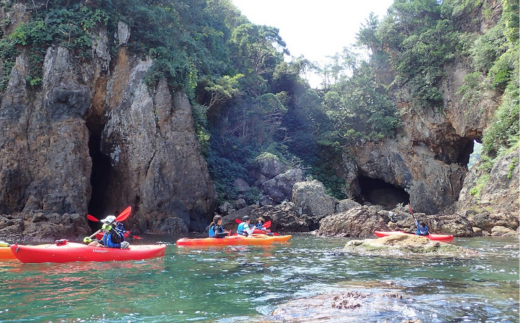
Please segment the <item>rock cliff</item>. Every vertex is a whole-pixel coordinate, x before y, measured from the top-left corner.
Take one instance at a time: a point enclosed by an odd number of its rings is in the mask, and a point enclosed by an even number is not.
[[[146,232],[186,232],[190,229],[202,230],[213,207],[214,192],[205,161],[200,154],[200,148],[195,136],[190,103],[185,93],[172,91],[164,80],[150,88],[145,82],[146,74],[154,62],[129,55],[125,44],[132,32],[124,23],[120,23],[117,38],[119,42],[115,59],[110,56],[106,29],[100,29],[93,39],[90,59],[81,59],[65,47],[48,47],[44,61],[40,87],[31,87],[26,83],[31,69],[27,49],[22,49],[10,74],[5,91],[0,93],[0,214],[10,214],[22,220],[30,212],[85,215],[89,212],[98,218],[117,213],[129,205],[133,207],[132,215],[126,223],[130,229]],[[2,17],[11,16],[11,29],[28,17],[25,6],[16,3],[12,12],[0,12]],[[74,222],[88,230],[86,222]]]

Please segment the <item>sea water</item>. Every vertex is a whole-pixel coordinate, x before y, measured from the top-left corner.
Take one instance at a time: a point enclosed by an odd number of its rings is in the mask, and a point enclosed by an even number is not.
[[[322,238],[307,234],[295,234],[289,242],[263,246],[177,247],[174,243],[180,236],[144,236],[145,239],[131,242],[137,244],[164,242],[169,243],[164,258],[135,261],[98,263],[25,264],[15,261],[0,261],[0,322],[246,322],[270,319],[270,313],[280,305],[295,299],[311,297],[353,284],[362,286],[374,282],[392,282],[405,296],[405,311],[398,309],[386,311],[359,312],[344,310],[349,322],[400,322],[405,319],[417,318],[427,322],[519,322],[519,260],[518,239],[489,237],[475,238],[455,238],[454,244],[478,251],[480,255],[472,259],[461,259],[420,256],[410,259],[390,257],[371,257],[346,254],[340,251],[349,239]]]

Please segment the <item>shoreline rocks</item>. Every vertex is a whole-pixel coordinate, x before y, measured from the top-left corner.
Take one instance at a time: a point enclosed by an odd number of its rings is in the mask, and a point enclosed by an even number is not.
[[[344,247],[343,251],[362,255],[368,255],[398,257],[412,257],[417,255],[426,256],[442,256],[460,258],[469,258],[478,256],[479,252],[451,244],[430,240],[424,237],[412,235],[392,235],[387,237],[377,239],[355,240],[349,241]]]

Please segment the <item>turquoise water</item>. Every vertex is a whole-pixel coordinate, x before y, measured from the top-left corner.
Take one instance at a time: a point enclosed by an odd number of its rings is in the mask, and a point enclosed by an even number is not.
[[[455,238],[455,244],[479,251],[481,255],[477,259],[423,258],[411,260],[353,256],[339,252],[348,239],[320,238],[309,235],[296,235],[288,242],[267,247],[246,246],[208,247],[200,249],[176,247],[174,243],[179,237],[166,237],[148,236],[134,243],[170,242],[164,258],[140,261],[101,263],[27,264],[11,261],[0,262],[0,322],[222,322],[246,322],[265,319],[279,305],[297,298],[312,296],[349,284],[366,285],[373,282],[393,281],[410,300],[405,300],[406,311],[395,310],[367,312],[349,319],[349,322],[400,322],[405,319],[418,318],[426,322],[519,322],[519,261],[518,240],[510,238]],[[515,249],[502,248],[509,244],[517,244]]]

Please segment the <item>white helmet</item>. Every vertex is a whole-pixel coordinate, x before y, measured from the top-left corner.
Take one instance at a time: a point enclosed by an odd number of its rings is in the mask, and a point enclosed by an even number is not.
[[[102,223],[111,223],[115,221],[116,219],[117,218],[113,215],[110,215],[108,216],[104,219],[100,220]]]

